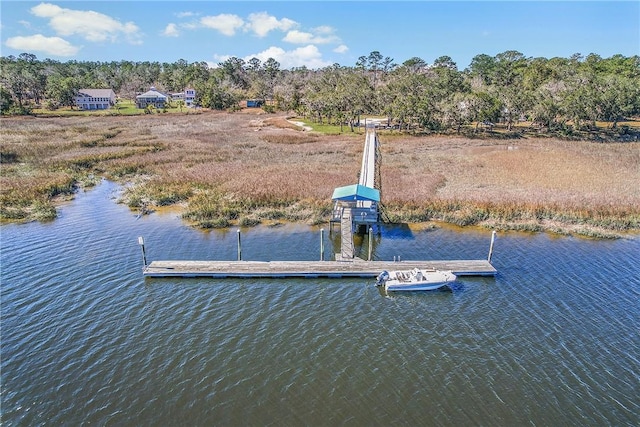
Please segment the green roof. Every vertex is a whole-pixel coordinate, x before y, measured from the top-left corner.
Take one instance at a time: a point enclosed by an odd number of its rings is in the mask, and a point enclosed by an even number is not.
[[[332,200],[349,201],[363,201],[361,200],[379,202],[380,200],[380,192],[376,189],[357,184],[337,188],[333,191]]]

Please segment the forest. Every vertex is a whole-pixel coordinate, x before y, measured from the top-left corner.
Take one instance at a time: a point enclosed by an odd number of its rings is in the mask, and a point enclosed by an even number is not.
[[[618,54],[605,59],[595,54],[575,54],[568,58],[530,58],[517,51],[510,50],[494,55],[477,54],[466,69],[461,70],[449,56],[442,56],[429,63],[416,56],[400,64],[376,51],[360,57],[354,66],[335,65],[315,70],[305,68],[281,69],[280,64],[271,58],[263,62],[256,58],[246,61],[235,56],[213,67],[205,62],[189,62],[182,59],[172,63],[122,61],[102,62],[39,60],[35,55],[27,53],[0,58],[0,112],[4,115],[30,115],[35,108],[55,109],[73,107],[75,93],[82,88],[112,88],[121,99],[130,99],[154,86],[162,92],[177,92],[189,87],[197,90],[197,106],[217,110],[235,110],[241,100],[251,99],[262,100],[267,111],[289,111],[317,122],[353,126],[364,115],[376,115],[388,118],[388,124],[397,128],[440,132],[500,122],[509,130],[519,122],[526,121],[539,128],[551,130],[589,130],[599,123],[624,133],[629,126],[618,126],[618,122],[640,116],[640,56],[626,57]]]

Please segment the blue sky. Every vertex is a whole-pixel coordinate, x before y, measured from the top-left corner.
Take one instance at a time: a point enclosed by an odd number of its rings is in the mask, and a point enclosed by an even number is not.
[[[315,69],[334,64],[353,66],[360,57],[376,51],[400,64],[414,56],[431,63],[442,55],[450,56],[462,71],[477,54],[495,55],[508,50],[516,50],[528,57],[569,57],[575,53],[586,55],[594,53],[604,57],[620,54],[625,56],[640,55],[640,1],[536,1],[405,1],[141,1],[28,1],[1,0],[0,5],[0,55],[5,56],[31,52],[40,59],[49,58],[61,61],[118,61],[122,60],[172,62],[183,59],[189,62],[206,61],[213,66],[233,56],[247,60],[255,57],[263,61],[273,57],[285,68],[304,66]]]

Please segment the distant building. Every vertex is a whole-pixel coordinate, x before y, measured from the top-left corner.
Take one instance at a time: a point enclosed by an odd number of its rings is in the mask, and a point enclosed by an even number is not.
[[[116,95],[112,89],[80,89],[75,98],[75,105],[82,110],[101,110],[110,108],[116,104]]]
[[[136,96],[136,104],[138,108],[143,109],[150,105],[154,106],[156,108],[164,108],[169,98],[165,95],[157,91],[155,87],[151,87],[150,90],[140,95]]]
[[[249,108],[259,108],[263,105],[263,101],[262,100],[258,100],[252,99],[250,100],[246,100],[246,107]]]
[[[171,93],[171,101],[184,101],[184,105],[187,107],[191,107],[195,106],[196,93],[195,89],[188,88],[183,91],[185,92]]]
[[[196,93],[195,89],[190,88],[186,88],[184,93],[185,97],[185,104],[187,107],[191,107],[195,106],[195,103]]]

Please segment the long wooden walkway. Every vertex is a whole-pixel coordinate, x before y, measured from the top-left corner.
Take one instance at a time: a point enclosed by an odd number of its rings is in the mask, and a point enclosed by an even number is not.
[[[384,270],[402,270],[416,268],[430,268],[453,271],[457,276],[493,276],[497,274],[497,270],[486,260],[413,261],[366,261],[356,258],[348,261],[196,261],[183,260],[153,261],[143,270],[143,275],[147,277],[178,277],[239,278],[315,278],[319,277],[338,278],[360,277],[375,278]]]
[[[361,166],[361,170],[359,176],[359,184],[366,187],[375,188],[380,190],[380,166],[379,159],[380,153],[379,146],[379,142],[376,131],[375,126],[371,127],[367,127],[366,130],[365,141]]]
[[[354,259],[353,227],[353,223],[350,214],[343,214],[341,221],[341,253],[340,257],[343,259]]]

